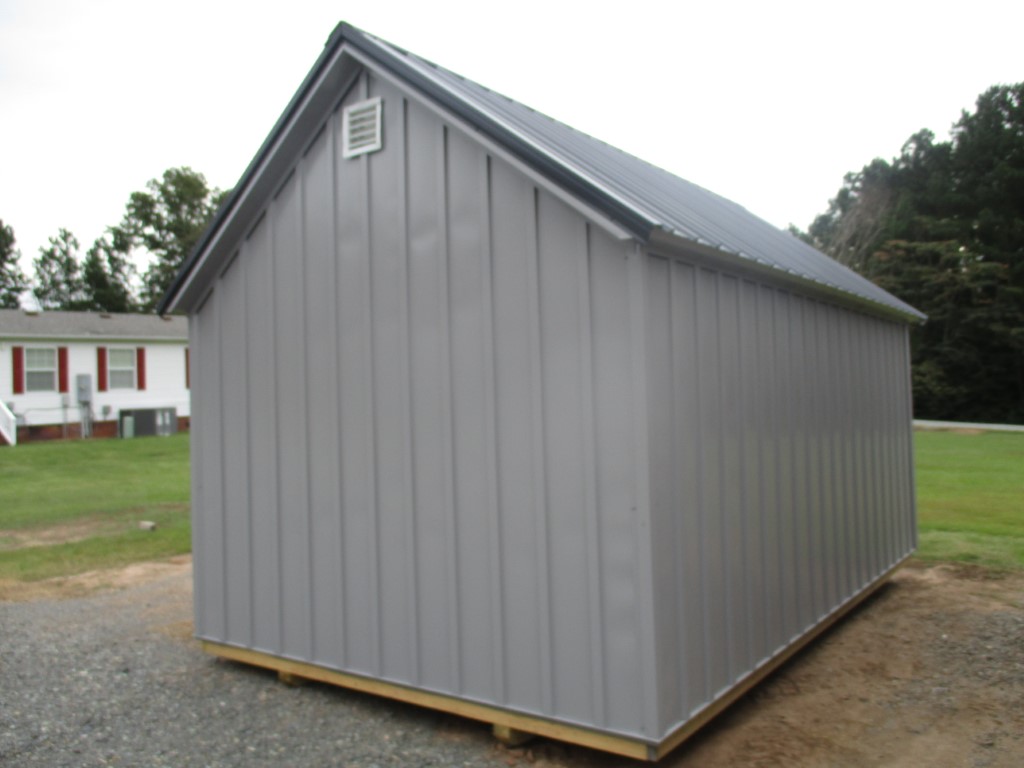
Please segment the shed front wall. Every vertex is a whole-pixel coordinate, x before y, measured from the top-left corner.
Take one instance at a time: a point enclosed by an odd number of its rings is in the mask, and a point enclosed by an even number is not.
[[[343,104],[378,95],[384,99],[384,150],[353,160],[341,158],[341,111],[332,114],[217,280],[193,319],[193,489],[197,635],[207,639],[619,733],[653,737],[660,726],[644,699],[642,663],[651,661],[641,620],[647,527],[638,524],[635,391],[629,268],[635,253],[419,101],[366,71]]]
[[[906,325],[883,320],[684,260],[648,255],[646,283],[646,339],[649,465],[657,649],[659,727],[663,735],[698,713],[889,570],[915,548],[909,366]]]

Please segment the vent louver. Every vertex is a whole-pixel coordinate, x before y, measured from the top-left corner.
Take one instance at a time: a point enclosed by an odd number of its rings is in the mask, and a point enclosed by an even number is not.
[[[382,127],[381,123],[382,109],[382,103],[381,98],[377,97],[350,105],[343,109],[343,157],[348,158],[380,150],[382,146]]]

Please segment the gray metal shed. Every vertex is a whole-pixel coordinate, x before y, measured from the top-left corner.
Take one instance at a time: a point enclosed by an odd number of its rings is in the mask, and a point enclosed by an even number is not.
[[[196,632],[210,652],[639,758],[659,758],[883,581],[915,548],[908,326],[920,313],[745,209],[350,26],[341,24],[162,303],[161,310],[189,313],[193,367],[193,492]]]

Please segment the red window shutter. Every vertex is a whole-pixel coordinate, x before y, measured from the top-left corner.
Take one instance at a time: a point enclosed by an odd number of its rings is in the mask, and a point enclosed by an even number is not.
[[[184,351],[185,359],[185,383],[186,389],[190,389],[190,358],[189,349],[187,346]]]
[[[107,391],[108,387],[107,352],[106,347],[97,347],[97,391],[102,392]]]
[[[67,347],[58,347],[58,391],[61,393],[68,393],[68,351]]]
[[[146,390],[146,366],[145,347],[138,347],[136,351],[136,358],[137,390]]]
[[[13,394],[24,394],[24,349],[20,346],[13,346],[12,351],[13,385]]]

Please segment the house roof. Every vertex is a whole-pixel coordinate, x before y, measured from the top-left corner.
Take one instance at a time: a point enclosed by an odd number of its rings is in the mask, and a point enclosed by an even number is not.
[[[0,309],[0,339],[35,339],[145,341],[188,341],[188,319],[183,317],[140,314],[122,314],[68,311],[46,311],[34,312],[17,309]]]
[[[219,229],[286,130],[316,91],[336,82],[325,73],[348,50],[397,77],[503,147],[546,178],[617,223],[640,242],[688,248],[841,297],[875,311],[920,322],[926,316],[794,236],[771,225],[735,203],[583,133],[385,41],[343,23],[335,28],[321,55],[252,163],[164,297],[158,311],[173,309],[178,295]]]

